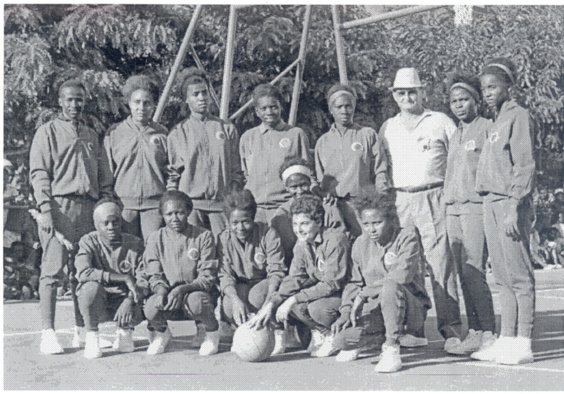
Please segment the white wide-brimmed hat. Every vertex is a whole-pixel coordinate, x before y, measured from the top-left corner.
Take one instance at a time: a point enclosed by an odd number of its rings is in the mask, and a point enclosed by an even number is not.
[[[397,71],[393,86],[388,89],[390,90],[401,89],[420,88],[424,86],[421,82],[417,70],[414,68],[402,68]]]

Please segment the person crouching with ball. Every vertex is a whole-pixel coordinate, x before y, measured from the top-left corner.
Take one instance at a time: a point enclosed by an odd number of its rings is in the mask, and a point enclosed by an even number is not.
[[[85,321],[86,337],[84,357],[90,359],[102,357],[98,333],[99,322],[113,320],[117,322],[117,336],[112,349],[125,353],[134,351],[134,343],[132,337],[134,327],[143,321],[142,302],[142,290],[137,287],[136,278],[137,271],[141,265],[143,253],[143,239],[122,232],[122,210],[118,204],[108,199],[102,199],[95,206],[93,216],[96,230],[85,235],[80,239],[78,252],[75,259],[76,275],[79,282],[77,289],[78,304]]]
[[[218,263],[216,259],[216,246],[211,231],[189,224],[188,219],[193,207],[191,199],[183,192],[172,190],[164,193],[160,201],[160,210],[166,225],[149,236],[144,257],[145,270],[144,276],[148,282],[152,295],[146,302],[144,310],[148,323],[151,343],[147,350],[147,354],[154,355],[163,353],[172,336],[166,320],[195,320],[197,324],[201,322],[205,329],[205,337],[202,343],[197,335],[191,345],[199,348],[199,355],[206,356],[217,353],[220,339],[219,326],[214,314],[215,303],[217,298],[216,289]]]
[[[331,333],[331,326],[338,317],[338,310],[341,303],[341,295],[350,265],[350,242],[343,232],[332,229],[326,229],[323,225],[325,214],[321,198],[311,195],[301,195],[292,204],[291,209],[293,228],[298,240],[294,249],[294,255],[288,275],[282,282],[279,289],[250,321],[249,325],[260,327],[266,325],[274,313],[277,321],[286,325],[290,316],[306,325],[313,332],[308,350],[313,357],[327,357],[333,355],[337,350],[333,345],[333,337]]]
[[[257,210],[257,204],[251,192],[247,189],[226,196],[224,202],[226,215],[229,221],[228,228],[220,235],[218,245],[218,255],[220,262],[219,280],[222,297],[222,315],[227,322],[239,326],[247,322],[251,313],[256,313],[271,297],[278,289],[282,280],[286,276],[287,268],[284,263],[284,254],[279,236],[276,230],[261,222],[255,222],[255,217]],[[272,355],[284,353],[286,347],[285,335],[283,329],[275,329],[276,345]]]
[[[417,332],[424,324],[427,310],[431,307],[431,302],[425,289],[424,277],[421,273],[424,258],[422,245],[417,230],[413,227],[401,228],[395,207],[395,200],[389,195],[369,190],[364,190],[353,201],[364,233],[355,241],[352,250],[352,264],[351,278],[344,289],[340,311],[341,315],[332,327],[335,338],[335,346],[341,350],[335,360],[340,361],[351,361],[356,359],[363,348],[368,346],[384,334],[385,338],[380,359],[375,369],[378,372],[395,372],[402,368],[399,339],[401,334]]]

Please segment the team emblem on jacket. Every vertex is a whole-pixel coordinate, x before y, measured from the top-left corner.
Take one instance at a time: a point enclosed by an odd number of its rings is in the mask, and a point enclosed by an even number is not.
[[[359,142],[355,142],[351,145],[351,149],[356,152],[364,150],[363,149],[363,147],[361,143]]]
[[[282,138],[279,142],[279,146],[282,148],[288,148],[291,144],[291,142],[289,138]]]
[[[159,145],[160,143],[160,141],[157,135],[155,135],[150,138],[150,142],[155,145]]]
[[[88,150],[93,151],[93,144],[92,142],[88,142],[87,145]]]
[[[471,140],[467,141],[464,147],[466,151],[472,151],[476,150],[476,145],[475,140]]]
[[[325,261],[319,258],[317,260],[317,268],[321,271],[323,272],[325,269],[326,265]]]
[[[128,273],[132,271],[133,267],[131,263],[129,261],[125,260],[123,261],[121,261],[118,265],[118,267],[121,273]]]
[[[430,150],[431,146],[431,140],[430,138],[420,137],[417,142],[418,142],[419,149],[422,153],[423,152]]]
[[[200,256],[200,254],[198,250],[194,248],[190,248],[187,253],[188,257],[192,260],[198,260]]]
[[[489,138],[490,143],[493,143],[499,140],[499,136],[498,132],[494,132]]]
[[[254,260],[257,265],[261,267],[266,263],[266,256],[261,252],[257,252],[256,254],[255,252]]]
[[[397,255],[392,252],[389,252],[385,254],[384,259],[384,263],[386,268],[390,267],[395,264],[396,264],[398,260]]]
[[[227,136],[226,136],[225,132],[221,131],[217,131],[215,135],[217,139],[222,140],[226,140]]]

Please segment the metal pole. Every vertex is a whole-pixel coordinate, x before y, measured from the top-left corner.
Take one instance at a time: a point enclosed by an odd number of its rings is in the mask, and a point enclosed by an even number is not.
[[[285,69],[276,77],[268,84],[272,84],[272,85],[276,83],[283,77],[288,73],[298,64],[299,64],[299,59],[296,59],[294,62]],[[243,113],[254,101],[253,99],[250,99],[238,110],[232,115],[228,118],[231,120],[235,119]]]
[[[295,76],[291,105],[288,122],[291,126],[295,125],[297,117],[298,107],[301,90],[301,85],[305,64],[308,39],[311,18],[312,6],[307,4],[304,18],[304,22],[298,58],[299,61],[297,65]]]
[[[199,69],[205,71],[205,70],[201,61],[193,45],[191,43],[189,47],[192,56],[196,64]],[[218,97],[211,83],[209,87],[210,93],[218,109],[220,106],[220,102]]]
[[[193,13],[188,27],[171,70],[169,76],[158,103],[157,107],[153,116],[153,122],[159,122],[160,118],[162,114],[171,89],[186,52],[189,46],[189,43],[195,30],[197,21],[202,11],[203,5],[197,5]]]
[[[441,5],[435,5],[431,6],[419,6],[402,9],[397,11],[393,11],[382,14],[347,22],[341,24],[341,29],[346,29],[380,21],[391,19],[431,10],[445,7],[449,6]]]
[[[235,44],[235,36],[237,19],[236,10],[236,6],[231,5],[230,10],[228,28],[224,66],[220,111],[220,118],[226,121],[228,117],[230,96],[232,73]]]
[[[344,47],[343,40],[341,32],[341,26],[339,14],[339,10],[337,5],[331,5],[335,34],[335,39],[337,59],[339,71],[339,78],[341,84],[348,85],[348,81],[346,65],[346,61],[344,51]]]

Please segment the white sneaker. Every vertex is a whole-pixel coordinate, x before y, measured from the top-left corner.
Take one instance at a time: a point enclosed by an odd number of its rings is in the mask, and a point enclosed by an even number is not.
[[[220,334],[219,329],[212,332],[205,332],[205,336],[204,341],[200,347],[199,352],[200,356],[207,356],[212,355],[218,353],[219,348]]]
[[[71,343],[71,347],[74,348],[80,348],[84,346],[85,344],[85,338],[86,332],[84,327],[75,326],[74,328],[74,332],[73,337]]]
[[[446,339],[446,340],[444,344],[444,351],[449,352],[452,348],[456,347],[461,344],[461,342],[460,338],[454,337],[453,337]]]
[[[496,335],[490,332],[484,332],[482,336],[482,342],[480,347],[478,351],[471,354],[470,357],[473,359],[484,361],[494,361],[498,353],[498,349],[503,343],[507,341],[508,337],[501,336],[496,339]]]
[[[118,328],[116,332],[116,338],[114,342],[112,347],[113,349],[123,353],[128,353],[133,352],[135,348],[132,336],[133,330],[127,329]]]
[[[71,343],[71,348],[81,348],[85,346],[85,341],[86,331],[85,327],[74,326],[74,332],[73,337]],[[99,346],[101,349],[106,348],[111,348],[113,344],[112,342],[100,336],[99,337]]]
[[[470,354],[477,351],[480,347],[482,342],[482,338],[483,332],[470,329],[467,336],[461,343],[446,350],[448,354],[461,355],[465,355]]]
[[[156,336],[156,331],[154,330],[147,330],[148,333],[147,336],[149,344],[150,346],[154,340]]]
[[[307,352],[312,353],[315,351],[323,344],[325,336],[318,330],[312,328],[311,333],[311,338],[310,343],[307,349]]]
[[[164,333],[156,332],[154,339],[147,349],[147,355],[156,355],[164,353],[165,350],[172,337],[172,334],[168,326]]]
[[[339,349],[334,346],[334,336],[330,334],[325,335],[324,339],[321,345],[315,350],[311,354],[312,357],[329,357],[337,353]]]
[[[274,356],[279,355],[285,353],[286,349],[287,337],[290,333],[285,330],[274,330],[275,345],[273,351],[270,356]]]
[[[84,357],[88,359],[93,359],[102,357],[102,352],[99,346],[99,335],[97,331],[88,331],[85,335],[85,340]]]
[[[513,337],[505,343],[503,348],[500,348],[495,358],[495,362],[499,364],[517,365],[518,364],[533,363],[534,358],[531,346],[531,338],[523,337]]]
[[[399,371],[402,367],[402,363],[400,353],[400,345],[390,345],[384,344],[382,347],[382,352],[380,356],[380,360],[376,366],[375,369],[376,372],[387,373]]]
[[[42,332],[40,347],[40,352],[46,355],[61,354],[65,353],[63,348],[58,341],[57,337],[53,329],[44,329]]]
[[[204,324],[200,322],[196,322],[196,333],[193,338],[191,343],[191,347],[194,348],[200,348],[203,343],[205,339],[206,330]]]
[[[407,347],[409,348],[414,347],[418,347],[427,346],[428,342],[427,338],[422,338],[416,337],[410,334],[404,334],[406,335],[402,335],[399,339],[399,343],[401,347]]]
[[[335,359],[338,362],[348,362],[353,361],[358,359],[360,353],[360,349],[355,349],[351,350],[341,350],[337,355]]]

